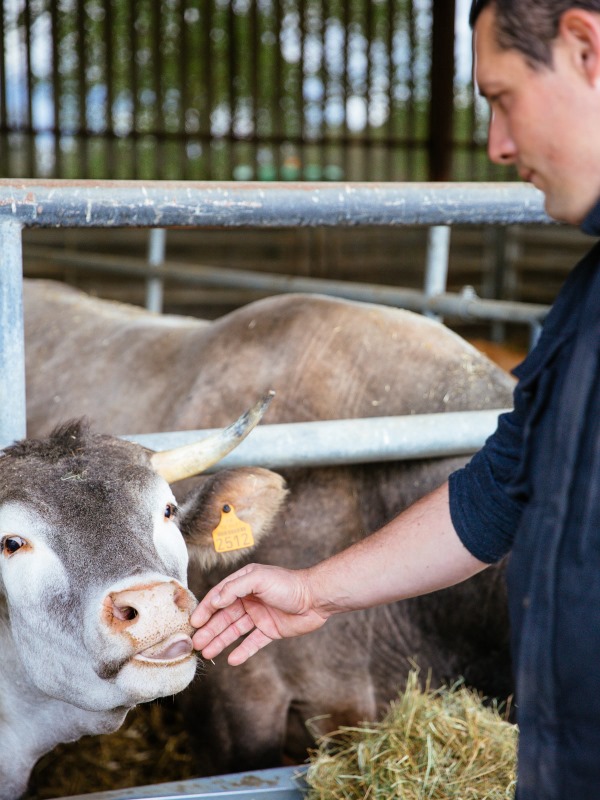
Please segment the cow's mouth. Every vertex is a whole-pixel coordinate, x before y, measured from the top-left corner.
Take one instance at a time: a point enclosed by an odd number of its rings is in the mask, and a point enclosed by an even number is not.
[[[180,632],[169,637],[136,654],[133,660],[138,662],[156,665],[165,665],[177,663],[184,661],[191,657],[193,653],[193,646],[192,641],[189,635]]]

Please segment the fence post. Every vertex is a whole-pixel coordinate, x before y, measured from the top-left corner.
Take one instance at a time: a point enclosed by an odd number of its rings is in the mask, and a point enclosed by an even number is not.
[[[2,267],[0,271],[0,448],[18,439],[24,438],[26,432],[24,337],[22,286],[22,225],[12,220],[0,221],[0,253],[2,253]]]
[[[158,313],[162,313],[163,307],[163,291],[164,287],[162,278],[153,276],[153,268],[159,267],[164,265],[166,245],[166,230],[163,228],[155,228],[150,230],[148,253],[149,277],[146,283],[146,308],[151,311]]]
[[[443,294],[446,292],[449,261],[451,230],[450,226],[438,225],[430,228],[428,232],[428,236],[424,290],[425,295],[429,297]],[[442,317],[434,312],[426,311],[424,315],[443,322]]]

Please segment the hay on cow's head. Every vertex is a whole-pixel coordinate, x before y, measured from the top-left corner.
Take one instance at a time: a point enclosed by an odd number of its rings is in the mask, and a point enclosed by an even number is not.
[[[404,800],[506,800],[514,795],[517,728],[503,719],[497,708],[484,706],[479,696],[462,686],[438,690],[420,689],[417,674],[411,672],[405,689],[381,722],[343,728],[320,739],[317,750],[311,752],[307,780],[309,787],[307,800],[370,800],[376,798],[400,798]]]

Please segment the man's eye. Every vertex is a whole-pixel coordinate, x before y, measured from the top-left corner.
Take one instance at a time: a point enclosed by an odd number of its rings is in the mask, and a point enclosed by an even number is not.
[[[23,547],[27,545],[27,542],[19,536],[5,536],[0,542],[0,552],[7,557],[11,556]]]
[[[177,514],[177,508],[173,503],[168,503],[165,508],[164,515],[165,520],[170,520],[175,518]]]
[[[501,94],[494,95],[489,98],[489,105],[492,110],[496,109],[501,111],[505,110],[506,104],[506,97],[504,93],[499,93]]]

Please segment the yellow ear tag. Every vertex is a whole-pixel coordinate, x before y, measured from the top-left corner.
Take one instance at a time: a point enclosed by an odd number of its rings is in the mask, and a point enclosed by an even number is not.
[[[216,552],[228,552],[253,546],[254,542],[251,526],[237,517],[233,506],[225,504],[222,509],[220,522],[212,533],[214,545]]]

